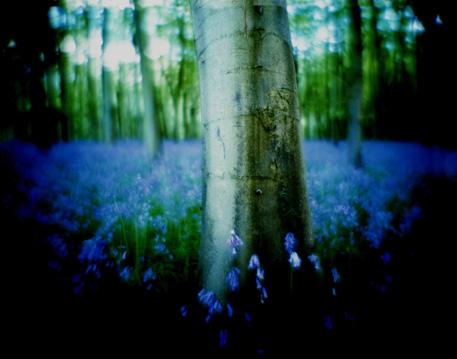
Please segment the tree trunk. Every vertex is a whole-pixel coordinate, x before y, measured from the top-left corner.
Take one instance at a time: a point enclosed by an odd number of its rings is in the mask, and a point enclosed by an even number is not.
[[[102,127],[103,140],[106,142],[111,142],[113,137],[112,130],[113,122],[114,100],[114,81],[112,72],[107,65],[105,56],[107,47],[110,41],[110,24],[111,10],[104,8],[103,25],[103,31],[102,35],[103,41],[103,52],[104,58],[102,72],[102,84],[103,104]]]
[[[241,283],[244,283],[247,264],[251,253],[257,253],[267,274],[272,281],[269,298],[280,292],[272,278],[287,271],[288,264],[283,244],[285,234],[291,232],[297,237],[300,250],[304,249],[306,241],[310,236],[299,128],[299,117],[296,80],[285,0],[190,0],[198,56],[204,144],[204,193],[203,197],[204,215],[201,261],[204,287],[214,292],[222,299],[225,295],[225,276],[231,261],[231,250],[227,244],[232,229],[245,241],[240,254]]]
[[[75,112],[76,112],[74,100],[75,96],[74,89],[72,85],[73,68],[72,68],[69,55],[64,52],[60,52],[59,57],[59,61],[58,65],[59,69],[60,77],[61,97],[62,107],[69,121],[68,137],[71,139],[75,139]]]
[[[351,55],[349,68],[348,101],[348,112],[349,116],[348,133],[348,151],[349,163],[359,169],[363,164],[361,150],[361,122],[362,88],[362,26],[361,11],[357,0],[349,0],[349,18],[350,22],[349,33],[349,45],[348,50]]]
[[[153,156],[160,152],[161,146],[159,127],[156,113],[154,97],[154,75],[152,71],[152,61],[146,56],[146,50],[148,43],[148,35],[144,30],[144,25],[145,11],[141,6],[139,0],[134,0],[135,16],[135,25],[136,43],[140,58],[142,81],[144,109],[143,128],[143,139],[149,154]]]
[[[100,112],[99,89],[99,84],[97,80],[97,65],[95,59],[91,56],[90,51],[88,51],[87,70],[87,82],[88,104],[88,112],[90,127],[90,138],[96,140],[101,140],[102,136],[100,132]],[[97,9],[93,6],[88,6],[85,13],[87,25],[86,36],[87,41],[89,42],[96,28],[97,18]]]

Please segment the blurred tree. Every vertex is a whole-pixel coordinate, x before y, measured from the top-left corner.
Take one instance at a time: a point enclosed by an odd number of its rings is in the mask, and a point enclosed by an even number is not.
[[[362,88],[362,76],[363,72],[362,63],[362,22],[361,11],[358,0],[348,0],[349,23],[348,38],[349,36],[348,47],[349,62],[348,87],[348,112],[349,116],[348,131],[348,154],[349,162],[357,168],[362,167],[361,139],[362,135],[361,130],[361,124]]]
[[[115,113],[115,102],[114,98],[115,96],[113,71],[110,66],[108,55],[108,47],[110,43],[112,35],[111,23],[112,11],[110,8],[104,8],[103,15],[103,26],[102,30],[103,48],[102,47],[103,55],[102,82],[103,96],[103,107],[102,128],[103,140],[107,142],[111,142],[113,138],[113,125]]]
[[[140,0],[133,0],[135,15],[134,24],[135,22],[135,42],[140,58],[141,73],[143,93],[144,112],[143,123],[143,139],[149,153],[153,156],[159,153],[161,147],[160,132],[156,111],[155,102],[154,75],[152,62],[148,57],[145,50],[148,48],[149,36],[146,30],[147,26],[145,22],[145,8],[141,5]]]
[[[204,214],[202,253],[203,285],[221,297],[225,295],[225,277],[232,255],[228,240],[232,229],[246,242],[241,249],[240,264],[242,276],[245,280],[249,254],[257,253],[263,265],[270,275],[271,291],[269,298],[280,297],[288,292],[287,276],[291,275],[283,243],[286,233],[293,232],[299,241],[299,248],[303,249],[309,236],[309,217],[307,209],[299,131],[299,116],[296,81],[286,4],[285,0],[222,0],[215,2],[211,0],[191,0],[191,4],[199,67],[201,101],[204,132]]]

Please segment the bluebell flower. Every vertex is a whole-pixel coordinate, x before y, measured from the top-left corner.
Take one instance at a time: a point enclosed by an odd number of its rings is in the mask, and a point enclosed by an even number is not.
[[[130,277],[131,277],[131,273],[132,269],[129,267],[124,267],[120,273],[119,275],[121,279],[122,280],[126,282],[129,281]]]
[[[319,257],[317,255],[313,254],[312,254],[308,256],[308,260],[313,264],[314,268],[317,272],[319,272],[321,271],[321,267]]]
[[[163,242],[159,242],[157,243],[156,243],[154,247],[157,253],[163,254],[167,252],[167,248],[165,244]]]
[[[238,289],[239,285],[239,278],[240,272],[239,268],[235,267],[234,266],[228,273],[226,277],[226,281],[228,285],[228,287],[231,291],[235,291]]]
[[[390,253],[386,251],[387,252],[385,252],[381,255],[381,259],[384,264],[386,265],[390,263],[391,261],[391,257]]]
[[[209,314],[211,314],[212,315],[217,313],[218,314],[222,312],[223,308],[222,303],[216,298],[215,300],[209,308]]]
[[[287,233],[284,240],[284,244],[286,252],[290,255],[295,249],[296,244],[296,240],[293,234],[289,232],[290,233]]]
[[[251,322],[252,319],[250,314],[247,312],[244,314],[245,321],[247,322]]]
[[[104,240],[97,238],[86,240],[82,243],[82,247],[79,255],[79,259],[82,263],[84,261],[95,262],[99,262],[103,261],[106,257],[105,250],[108,244]]]
[[[228,341],[228,331],[224,329],[219,332],[219,346],[222,348],[226,346]]]
[[[187,317],[188,313],[188,310],[186,306],[184,305],[185,306],[181,306],[180,311],[181,316],[183,317]]]
[[[204,288],[200,290],[200,291],[198,294],[198,299],[201,304],[207,307],[210,307],[212,304],[216,299],[216,298],[215,294],[211,291],[207,290]]]
[[[262,267],[258,267],[256,271],[256,277],[259,281],[263,281],[264,279],[264,271]]]
[[[340,282],[341,279],[339,274],[336,268],[334,266],[331,270],[333,282],[336,283]]]
[[[296,269],[300,268],[301,264],[301,259],[296,252],[292,252],[290,255],[289,262],[290,263],[292,268]]]
[[[333,329],[333,323],[332,319],[330,315],[325,315],[324,318],[324,328],[330,331]]]
[[[251,270],[256,269],[260,267],[260,262],[258,256],[255,254],[253,254],[250,258],[248,266],[248,269]]]
[[[228,302],[227,303],[227,313],[228,317],[232,317],[233,315],[233,309],[232,305]]]
[[[240,248],[243,244],[243,242],[240,237],[236,234],[234,230],[231,230],[229,241],[229,245],[232,250],[232,254],[235,255],[237,254]]]
[[[148,282],[156,280],[157,276],[155,272],[151,269],[153,268],[149,268],[144,272],[143,277],[143,282],[147,283]]]
[[[256,278],[256,287],[259,291],[261,289],[263,285],[261,280],[258,278]]]
[[[222,304],[221,303],[213,292],[205,289],[202,289],[198,294],[198,298],[200,303],[204,306],[208,308],[208,314],[205,320],[208,322],[214,314],[218,314],[222,312],[223,308]]]
[[[263,304],[268,297],[267,292],[265,287],[262,287],[261,291],[261,295],[260,300],[262,304]]]

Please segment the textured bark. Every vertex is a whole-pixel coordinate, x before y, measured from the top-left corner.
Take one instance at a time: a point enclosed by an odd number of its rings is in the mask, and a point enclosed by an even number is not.
[[[230,232],[233,228],[244,242],[239,263],[243,275],[250,255],[257,252],[267,273],[272,277],[275,270],[288,264],[283,245],[283,239],[287,232],[292,232],[299,240],[299,247],[303,250],[306,241],[310,236],[299,131],[299,120],[296,78],[292,53],[286,4],[285,0],[219,0],[193,0],[191,4],[199,67],[199,71],[204,144],[204,216],[201,258],[204,286],[223,298],[225,291],[225,274],[231,260],[228,242]]]
[[[140,58],[142,81],[144,109],[143,128],[143,139],[149,154],[153,156],[160,152],[161,146],[159,127],[156,113],[154,97],[154,75],[152,71],[152,61],[147,57],[146,52],[148,44],[148,35],[144,30],[145,9],[140,4],[140,0],[133,0],[135,11],[135,23],[136,43]]]
[[[349,73],[348,112],[349,116],[348,133],[348,151],[349,163],[358,168],[362,167],[363,163],[361,149],[361,122],[362,90],[362,23],[360,7],[357,0],[349,0],[349,13],[350,17],[349,40],[350,66]]]

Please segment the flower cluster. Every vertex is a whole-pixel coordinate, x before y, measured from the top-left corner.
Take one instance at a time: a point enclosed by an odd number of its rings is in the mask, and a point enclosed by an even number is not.
[[[284,242],[285,249],[289,256],[289,262],[292,268],[296,269],[300,268],[301,264],[301,259],[295,250],[296,245],[296,241],[295,237],[291,232],[287,233],[285,237]]]

